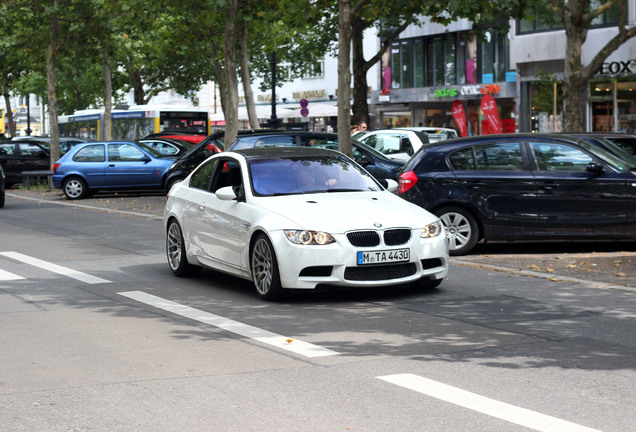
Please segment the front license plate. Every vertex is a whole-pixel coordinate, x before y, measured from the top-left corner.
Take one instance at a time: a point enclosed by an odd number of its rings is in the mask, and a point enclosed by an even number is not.
[[[404,249],[389,250],[365,252],[357,252],[357,264],[359,265],[376,264],[398,262],[409,261],[410,257],[410,250],[406,248]]]

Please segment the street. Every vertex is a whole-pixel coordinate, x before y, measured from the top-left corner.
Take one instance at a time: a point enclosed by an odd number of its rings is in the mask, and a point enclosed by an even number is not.
[[[495,271],[483,266],[485,255],[452,261],[448,277],[437,290],[426,291],[410,286],[357,290],[330,290],[322,292],[296,292],[283,302],[260,301],[249,282],[206,270],[200,276],[184,279],[173,276],[166,262],[160,204],[151,207],[133,200],[123,209],[118,196],[75,203],[18,195],[8,190],[6,206],[0,212],[0,425],[7,431],[440,431],[632,431],[636,422],[634,384],[636,375],[636,293],[633,286],[554,280],[513,272]],[[99,209],[118,199],[116,212]]]

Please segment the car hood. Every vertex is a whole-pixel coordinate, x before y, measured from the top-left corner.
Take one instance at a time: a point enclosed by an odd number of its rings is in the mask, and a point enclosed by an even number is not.
[[[332,233],[369,229],[373,230],[400,227],[420,228],[438,219],[422,208],[403,199],[389,192],[335,192],[333,193],[324,193],[255,198],[258,206],[289,220],[290,225],[281,228],[298,229],[322,230]],[[294,222],[298,226],[292,226]]]

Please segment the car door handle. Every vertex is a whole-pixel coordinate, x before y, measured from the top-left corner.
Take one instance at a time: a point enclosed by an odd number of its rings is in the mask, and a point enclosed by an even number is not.
[[[558,188],[558,183],[552,182],[545,182],[542,186],[543,189],[546,190],[551,190],[554,188]]]
[[[110,164],[107,166],[111,167],[115,167],[115,164]]]
[[[486,185],[486,183],[481,181],[471,181],[470,184],[471,185],[473,189],[478,189]]]

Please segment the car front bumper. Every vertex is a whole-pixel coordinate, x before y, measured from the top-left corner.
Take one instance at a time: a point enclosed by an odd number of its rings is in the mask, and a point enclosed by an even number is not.
[[[432,238],[416,238],[403,245],[397,246],[359,247],[352,246],[344,235],[336,237],[336,243],[322,246],[316,245],[309,246],[292,244],[280,233],[270,233],[277,257],[281,283],[284,288],[297,289],[313,289],[320,285],[328,285],[354,287],[365,287],[388,286],[413,282],[423,278],[438,280],[444,278],[448,272],[448,246],[444,235]],[[361,265],[357,264],[357,252],[403,249],[408,248],[410,252],[410,260],[397,263],[367,264]]]

